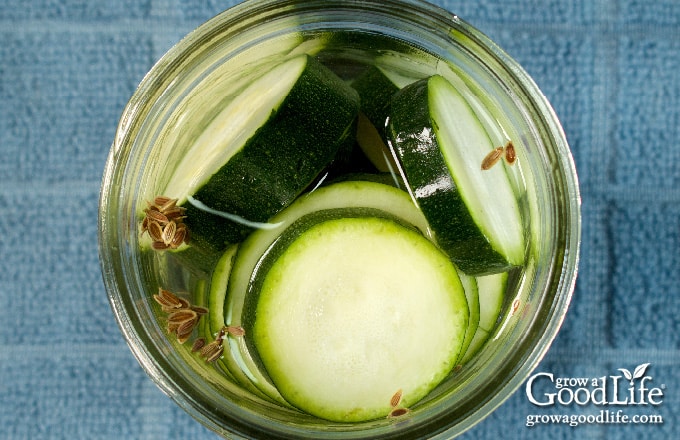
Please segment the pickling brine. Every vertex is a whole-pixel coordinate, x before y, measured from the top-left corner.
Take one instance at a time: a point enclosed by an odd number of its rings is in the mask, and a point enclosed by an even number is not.
[[[375,33],[339,32],[288,35],[250,47],[199,78],[191,92],[184,97],[155,139],[167,153],[162,173],[150,185],[138,213],[140,240],[146,266],[157,274],[159,286],[150,286],[149,298],[158,319],[190,363],[203,362],[228,381],[257,398],[330,421],[357,422],[387,417],[402,418],[444,380],[451,380],[484,346],[503,316],[517,309],[509,305],[532,245],[522,169],[522,140],[513,136],[500,109],[465,71],[425,50]]]

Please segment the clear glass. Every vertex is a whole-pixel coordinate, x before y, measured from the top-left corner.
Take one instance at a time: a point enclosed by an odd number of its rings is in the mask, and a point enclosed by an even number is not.
[[[358,439],[363,438],[453,438],[486,417],[520,386],[544,355],[558,331],[568,307],[577,273],[580,238],[580,199],[575,169],[562,128],[548,102],[522,68],[483,34],[449,12],[417,0],[322,1],[258,0],[244,2],[205,23],[172,48],[148,73],[124,110],[104,173],[100,202],[99,235],[102,271],[113,312],[134,355],[155,383],[187,412],[210,429],[228,438]],[[140,251],[138,214],[169,177],[173,165],[210,118],[231,95],[245,64],[254,69],[280,50],[289,50],[291,38],[305,37],[296,50],[312,52],[347,77],[376,53],[385,53],[379,42],[383,36],[399,40],[428,56],[412,60],[415,74],[438,70],[441,60],[455,69],[484,104],[500,109],[499,134],[519,141],[517,182],[523,189],[530,244],[524,269],[511,282],[503,319],[482,352],[436,388],[428,397],[413,407],[408,417],[349,424],[327,422],[277,405],[257,397],[168,337],[150,298],[159,285],[170,285],[204,295],[211,275],[200,267],[175,261],[172,253],[144,253]],[[329,43],[324,36],[337,32],[359,34],[373,38],[345,39],[345,43]]]

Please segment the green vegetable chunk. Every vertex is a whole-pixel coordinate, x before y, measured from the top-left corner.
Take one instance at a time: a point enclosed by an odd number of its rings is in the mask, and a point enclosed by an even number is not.
[[[500,273],[524,262],[525,241],[519,207],[503,162],[487,170],[481,170],[481,162],[495,147],[475,114],[461,95],[447,80],[437,74],[404,87],[393,96],[387,132],[390,145],[397,156],[410,192],[427,218],[439,244],[463,272],[473,275]]]
[[[291,203],[335,157],[339,149],[347,144],[353,134],[359,105],[357,93],[328,69],[308,55],[299,55],[286,60],[266,71],[251,83],[217,115],[187,153],[169,182],[165,195],[175,198],[187,209],[185,221],[191,232],[191,239],[196,243],[219,249],[225,248],[227,244],[239,242],[256,228],[264,226],[272,216]]]
[[[417,231],[389,218],[371,217],[338,218],[320,222],[304,230],[278,257],[265,276],[258,299],[252,337],[265,368],[284,398],[293,405],[313,415],[338,422],[352,422],[384,417],[391,411],[390,399],[398,390],[403,392],[402,405],[407,406],[423,398],[451,371],[458,357],[468,325],[468,311],[465,294],[456,269],[444,253]]]
[[[261,286],[256,287],[254,281],[259,279],[256,274],[262,272],[263,256],[270,256],[274,247],[279,245],[284,233],[288,234],[292,225],[298,226],[302,219],[319,215],[324,212],[337,212],[344,210],[349,215],[356,215],[357,211],[374,210],[398,219],[416,228],[427,237],[431,237],[426,220],[406,192],[389,185],[373,181],[363,180],[346,180],[321,187],[298,198],[295,202],[275,216],[271,221],[278,226],[272,229],[259,229],[252,234],[240,245],[232,264],[231,256],[219,263],[213,279],[213,287],[211,291],[211,304],[224,304],[224,313],[215,314],[215,332],[223,325],[244,326],[249,334],[252,328],[252,310]],[[252,345],[232,340],[234,350],[231,354],[257,387],[274,399],[280,399],[280,395],[275,389],[270,379],[260,373],[261,363],[257,362],[257,354]]]

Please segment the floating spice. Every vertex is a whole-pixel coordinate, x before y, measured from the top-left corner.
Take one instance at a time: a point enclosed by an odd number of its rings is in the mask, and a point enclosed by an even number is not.
[[[388,418],[395,418],[404,416],[409,413],[411,411],[407,408],[398,407],[400,408],[395,408],[388,414]]]
[[[191,350],[192,352],[196,352],[202,349],[205,345],[205,339],[203,338],[197,338],[194,342]]]
[[[223,338],[219,336],[215,340],[201,348],[199,351],[199,355],[205,359],[205,361],[210,363],[215,361],[221,357],[224,351],[223,342]]]
[[[516,161],[516,152],[514,146],[511,141],[507,141],[509,142],[505,145],[505,159],[508,164],[511,165]]]
[[[175,334],[178,341],[182,344],[188,340],[199,321],[200,317],[208,313],[208,309],[198,306],[191,305],[189,301],[176,295],[165,289],[159,288],[158,294],[153,295],[154,300],[161,306],[161,310],[168,314],[167,321],[167,329],[168,333]]]
[[[390,405],[392,409],[387,417],[390,418],[394,418],[403,416],[409,413],[411,411],[407,408],[400,406],[402,400],[403,394],[403,390],[399,389],[392,397],[390,400]]]
[[[481,166],[481,170],[487,170],[494,166],[501,158],[503,155],[504,150],[503,147],[497,147],[490,152],[483,160]]]
[[[511,312],[511,316],[515,314],[519,308],[521,303],[522,302],[518,299],[515,299],[512,304]]]
[[[224,351],[224,340],[227,335],[238,337],[245,335],[245,330],[239,326],[225,326],[222,327],[213,341],[206,345],[201,345],[197,350],[200,356],[204,358],[206,362],[212,363],[221,357]]]
[[[503,147],[497,147],[492,150],[486,155],[482,161],[481,166],[481,170],[488,170],[494,166],[502,157],[508,165],[513,165],[517,158],[515,148],[512,141],[508,141]]]
[[[159,292],[153,296],[155,301],[159,304],[164,312],[170,313],[178,309],[186,308],[190,308],[190,304],[187,300],[178,297],[169,291],[161,288],[159,288]]]
[[[396,407],[400,404],[402,397],[403,393],[402,389],[399,389],[393,396],[390,401],[390,404],[392,408]]]
[[[152,248],[156,250],[176,249],[183,243],[188,242],[189,236],[189,231],[184,221],[186,209],[176,205],[178,199],[173,199],[163,196],[158,196],[154,198],[153,203],[147,202],[148,207],[144,210],[145,216],[142,221],[141,232],[143,235],[146,231],[152,240]]]

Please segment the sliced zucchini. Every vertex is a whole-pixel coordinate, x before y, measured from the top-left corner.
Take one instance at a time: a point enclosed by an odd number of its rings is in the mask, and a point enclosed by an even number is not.
[[[223,356],[216,361],[226,372],[245,388],[259,396],[264,397],[278,403],[288,405],[277,390],[257,369],[249,368],[248,363],[243,357],[245,342],[243,338],[227,335],[225,342],[225,348]],[[209,315],[209,335],[206,335],[209,341],[216,336],[225,324],[224,315],[224,305],[227,288],[238,245],[231,245],[224,253],[218,262],[212,278],[208,303]]]
[[[192,241],[223,249],[227,244],[239,242],[256,227],[266,224],[270,217],[292,202],[334,158],[339,148],[347,143],[352,135],[359,104],[357,93],[328,69],[308,55],[299,55],[286,60],[265,72],[250,84],[213,119],[178,165],[166,189],[166,196],[179,199],[180,204],[187,208],[185,221],[191,232]]]
[[[477,354],[488,340],[491,334],[488,331],[478,327],[466,351],[463,355],[460,364],[465,364]]]
[[[480,310],[480,316],[479,327],[489,332],[494,330],[499,319],[507,288],[508,272],[478,277],[476,279],[478,287]]]
[[[391,98],[400,89],[379,67],[372,66],[352,83],[352,87],[359,93],[361,108],[362,112],[378,131],[379,135],[384,138],[385,128],[387,119],[389,112]]]
[[[333,220],[371,217],[388,219],[404,226],[419,231],[414,226],[403,219],[389,212],[379,209],[367,207],[340,207],[313,211],[298,218],[283,231],[271,244],[259,258],[251,273],[247,292],[244,300],[241,324],[248,333],[252,328],[255,312],[262,287],[262,282],[273,265],[279,257],[298,237],[317,224]]]
[[[417,51],[409,53],[407,57],[402,53],[391,51],[384,51],[375,61],[375,65],[400,89],[414,82],[427,78],[436,73],[439,60],[440,59],[424,51]]]
[[[520,138],[509,128],[503,127],[502,122],[506,122],[507,116],[500,109],[498,103],[493,101],[489,96],[481,91],[478,86],[465,77],[455,66],[440,60],[437,66],[437,73],[447,79],[463,97],[472,109],[494,145],[501,146],[512,140],[518,154],[523,154],[524,148],[518,148],[521,144]],[[525,177],[522,172],[521,164],[518,163],[515,167],[505,167],[518,200],[526,197],[526,185],[524,181]]]
[[[227,325],[244,326],[244,305],[247,295],[252,290],[251,285],[253,274],[262,257],[283,232],[286,228],[305,215],[323,210],[339,208],[369,208],[378,209],[389,213],[416,227],[419,231],[431,239],[432,235],[425,218],[410,198],[407,193],[392,186],[374,181],[358,180],[350,180],[323,186],[308,194],[302,196],[287,208],[271,219],[272,224],[278,225],[272,229],[260,229],[253,233],[240,245],[232,266],[228,267],[229,280],[225,281],[226,292],[213,291],[211,295],[218,306],[225,296],[223,321],[216,326]],[[231,341],[233,356],[239,359],[241,366],[249,375],[254,384],[273,398],[277,398],[277,394],[272,393],[272,384],[260,371],[260,367],[247,346],[240,341]]]
[[[402,404],[408,406],[420,400],[451,371],[459,354],[468,324],[468,312],[465,294],[456,269],[445,254],[419,232],[387,218],[359,216],[320,221],[305,229],[280,253],[264,276],[256,307],[252,338],[267,371],[287,401],[310,414],[333,421],[352,422],[384,417],[391,411],[390,399],[400,389],[403,393]]]
[[[363,112],[358,115],[356,139],[358,146],[363,154],[378,171],[383,172],[388,172],[396,175],[398,168],[395,163],[391,153],[378,130]]]
[[[464,288],[469,311],[468,326],[458,359],[458,363],[462,363],[463,358],[473,340],[474,337],[478,329],[480,320],[480,306],[479,289],[477,284],[477,280],[474,276],[467,275],[459,271],[460,280]]]
[[[209,309],[208,321],[209,325],[204,336],[208,342],[213,340],[218,334],[224,325],[223,312],[224,293],[228,282],[228,275],[233,264],[234,256],[238,247],[237,245],[231,245],[224,253],[220,259],[213,274],[210,287],[210,293],[208,297],[208,311]],[[250,391],[262,396],[262,395],[250,382],[227,350],[224,350],[226,354],[219,358],[216,362],[226,373]],[[228,339],[224,342],[228,343]]]
[[[356,134],[357,142],[366,156],[378,170],[384,172],[397,173],[399,168],[392,153],[387,145],[386,126],[390,110],[392,96],[403,87],[425,76],[423,72],[412,72],[413,63],[403,59],[403,55],[397,57],[389,52],[376,59],[376,64],[371,66],[361,75],[352,82],[352,87],[358,92],[361,103],[361,111],[359,115]],[[416,78],[411,75],[423,75]]]
[[[356,140],[361,149],[374,166],[382,172],[397,173],[397,167],[393,157],[385,141],[385,129],[391,98],[399,89],[378,67],[372,66],[353,82],[352,86],[359,94],[361,106],[361,111],[358,118]]]
[[[496,147],[465,100],[447,80],[437,74],[429,78],[418,81],[400,90],[393,97],[387,132],[390,146],[398,157],[402,173],[410,191],[427,218],[435,234],[437,241],[461,270],[472,275],[498,273],[523,263],[525,247],[522,223],[518,202],[503,165],[499,165],[488,170],[481,170],[481,164],[486,155]]]
[[[476,277],[476,282],[478,291],[479,317],[478,327],[462,358],[461,363],[465,363],[469,360],[481,349],[495,329],[501,313],[508,281],[508,272]]]

